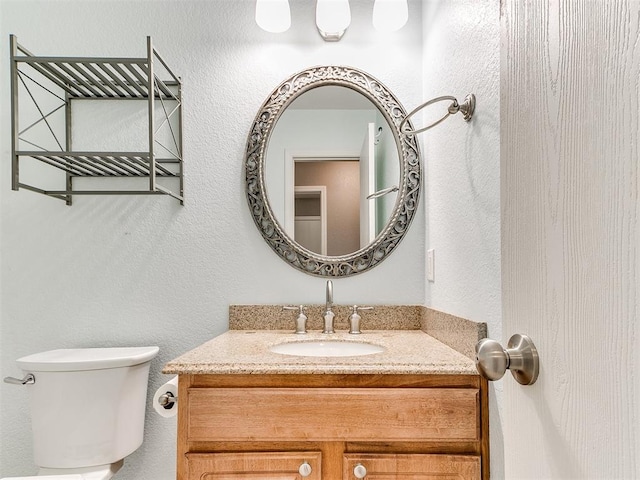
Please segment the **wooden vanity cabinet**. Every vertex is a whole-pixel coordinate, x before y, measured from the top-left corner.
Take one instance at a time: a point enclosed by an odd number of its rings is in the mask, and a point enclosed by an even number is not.
[[[487,382],[476,375],[203,375],[179,375],[177,480],[304,479],[414,479],[418,480],[455,478],[465,480],[489,480],[489,456]],[[311,470],[308,476],[302,476],[299,469],[302,464],[308,464],[302,469]],[[359,476],[366,468],[366,477],[359,477],[353,473],[357,465]]]

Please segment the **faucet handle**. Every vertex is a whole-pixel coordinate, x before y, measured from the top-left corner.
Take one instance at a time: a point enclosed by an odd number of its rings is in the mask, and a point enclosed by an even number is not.
[[[298,306],[283,306],[283,310],[298,310],[298,316],[296,320],[296,324],[295,331],[296,334],[307,334],[306,327],[306,323],[308,318],[305,313],[307,307],[303,305]]]
[[[349,318],[349,327],[350,325],[349,334],[359,334],[361,333],[360,329],[360,325],[361,317],[357,311],[364,310],[372,310],[375,308],[371,306],[362,306],[354,305],[350,308],[352,308],[352,312]]]
[[[283,310],[298,310],[301,315],[304,311],[306,311],[307,307],[303,305],[295,306],[291,306],[287,305],[282,307]]]
[[[362,306],[354,305],[352,308],[355,314],[357,311],[364,310],[372,310],[375,308],[372,306]]]

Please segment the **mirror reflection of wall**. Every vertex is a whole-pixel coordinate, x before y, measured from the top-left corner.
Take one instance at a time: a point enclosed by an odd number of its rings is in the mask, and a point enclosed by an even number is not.
[[[378,191],[397,185],[399,181],[399,168],[397,162],[388,161],[391,159],[397,159],[397,149],[394,137],[384,118],[380,112],[377,112],[376,126],[380,126],[381,131],[377,133],[375,153],[375,190]],[[376,225],[375,232],[376,236],[385,228],[395,206],[396,198],[396,194],[389,194],[378,197],[374,200],[376,204]]]

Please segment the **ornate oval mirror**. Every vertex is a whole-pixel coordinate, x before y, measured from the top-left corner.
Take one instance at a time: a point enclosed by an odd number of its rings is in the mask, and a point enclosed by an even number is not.
[[[331,277],[346,276],[364,272],[384,260],[396,247],[406,233],[417,208],[421,182],[421,169],[418,145],[414,135],[400,135],[399,127],[407,113],[390,91],[376,79],[352,67],[327,66],[308,69],[290,77],[275,89],[259,110],[248,138],[245,162],[246,192],[252,216],[264,239],[279,256],[292,266],[312,275]]]

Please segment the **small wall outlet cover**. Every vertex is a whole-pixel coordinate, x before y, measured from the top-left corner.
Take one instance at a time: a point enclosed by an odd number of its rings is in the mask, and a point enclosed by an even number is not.
[[[428,250],[427,251],[427,280],[431,282],[435,282],[435,251],[434,249],[430,249]]]

